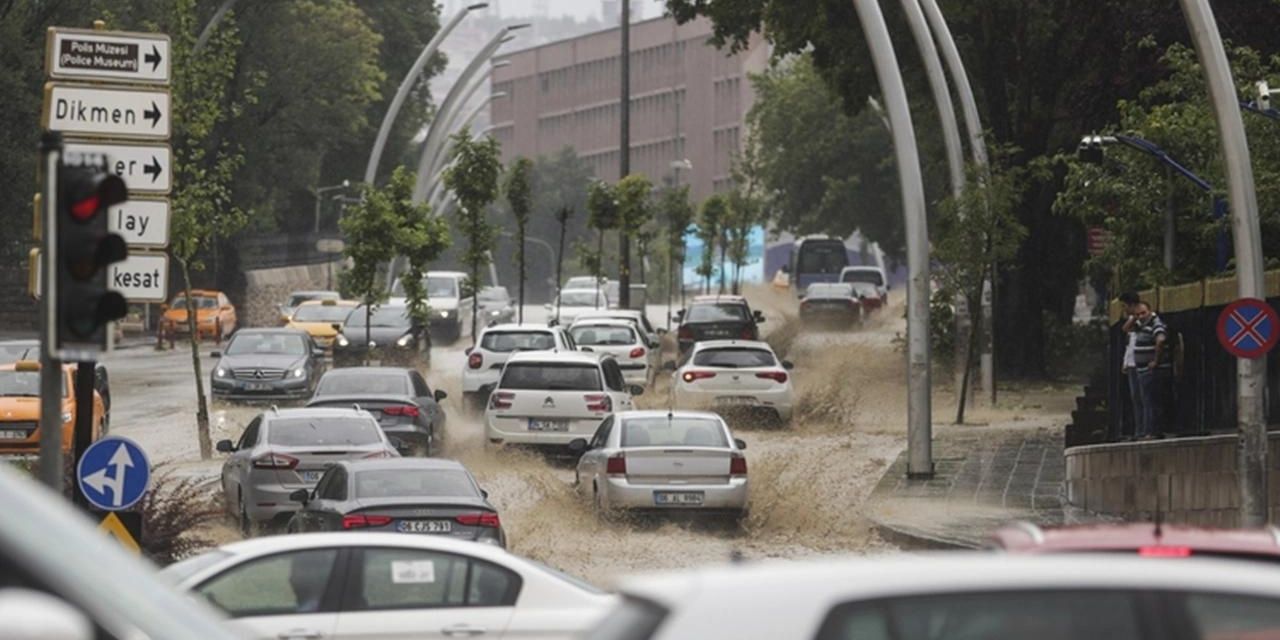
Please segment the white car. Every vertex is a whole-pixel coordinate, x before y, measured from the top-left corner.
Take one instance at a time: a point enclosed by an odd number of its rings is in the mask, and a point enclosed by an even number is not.
[[[609,303],[606,295],[603,289],[587,289],[566,289],[560,292],[558,298],[544,306],[550,318],[556,320],[556,324],[569,326],[580,314],[601,309],[608,309]]]
[[[857,640],[1131,640],[1178,638],[1193,640],[1275,638],[1280,622],[1280,585],[1270,564],[1191,558],[1172,561],[1121,554],[1072,554],[1014,557],[975,552],[943,554],[902,555],[875,559],[832,558],[804,561],[770,561],[635,578],[620,585],[624,599],[586,638],[593,640],[669,640],[695,638]]]
[[[575,323],[586,320],[605,319],[624,319],[629,321],[645,334],[651,348],[659,348],[661,335],[665,330],[657,329],[652,325],[643,311],[636,309],[609,309],[607,310],[596,310],[584,312],[577,315]]]
[[[577,348],[567,331],[563,328],[528,323],[524,324],[504,324],[491,326],[482,331],[475,346],[466,348],[467,364],[462,373],[462,388],[464,404],[481,411],[492,389],[497,383],[503,366],[512,353],[519,351],[572,351]]]
[[[784,425],[791,420],[794,393],[790,372],[792,363],[778,359],[769,345],[761,341],[733,340],[713,340],[696,343],[682,358],[673,374],[672,383],[675,406],[680,408],[724,410],[746,410],[770,414]]]
[[[490,444],[510,444],[566,446],[574,439],[591,436],[604,418],[615,412],[633,409],[632,395],[643,394],[643,387],[626,384],[622,372],[614,358],[604,354],[579,352],[522,352],[511,355],[503,369],[497,386],[490,395],[485,415],[486,438]]]
[[[617,361],[627,383],[648,386],[659,368],[661,355],[660,350],[652,346],[641,332],[630,321],[622,319],[596,319],[588,320],[578,319],[568,331],[579,350],[603,353],[613,356]]]
[[[387,640],[462,637],[537,638],[573,638],[597,622],[617,598],[496,547],[444,537],[364,532],[344,532],[277,536],[229,544],[169,566],[160,573],[179,588],[190,591],[227,613],[245,636],[264,640],[299,639]]]
[[[455,342],[463,336],[472,334],[471,315],[472,299],[474,292],[468,273],[457,271],[427,271],[424,277],[424,284],[430,313],[429,326],[433,339],[448,343]],[[390,303],[395,304],[405,304],[403,282],[398,278],[392,288]]]
[[[748,507],[748,484],[745,442],[734,438],[724,420],[714,413],[683,411],[631,411],[618,413],[604,420],[589,441],[584,439],[572,441],[570,449],[582,453],[577,466],[576,483],[577,490],[591,499],[598,514],[616,509],[636,510],[722,512],[739,519],[746,514]]]
[[[872,285],[882,304],[887,303],[889,286],[884,270],[877,266],[869,265],[847,266],[842,269],[838,281],[844,283],[859,283]]]

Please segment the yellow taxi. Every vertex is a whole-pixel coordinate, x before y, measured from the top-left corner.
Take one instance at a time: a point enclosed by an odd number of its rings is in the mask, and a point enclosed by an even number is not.
[[[196,310],[197,339],[209,338],[219,342],[237,329],[237,312],[225,294],[214,290],[192,289],[191,294]],[[161,321],[163,331],[169,336],[188,335],[189,331],[187,302],[185,294],[178,293],[167,307]]]
[[[358,306],[358,302],[349,300],[329,300],[308,301],[300,304],[290,317],[287,326],[307,332],[318,345],[325,349],[331,349],[335,337],[340,331],[351,311]]]
[[[9,365],[0,365],[0,454],[15,455],[38,455],[40,433],[39,425],[40,411],[40,366],[38,362],[23,360]],[[63,372],[61,419],[61,433],[62,449],[65,455],[71,455],[73,446],[76,405],[74,390],[74,366],[63,366]],[[103,435],[105,405],[99,392],[95,389],[93,396],[92,440],[96,441]]]

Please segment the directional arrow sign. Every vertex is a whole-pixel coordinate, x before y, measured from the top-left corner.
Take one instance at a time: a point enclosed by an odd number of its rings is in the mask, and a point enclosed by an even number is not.
[[[46,70],[50,77],[126,81],[124,82],[168,84],[170,77],[170,39],[164,34],[96,31],[50,27],[46,40]]]
[[[46,83],[42,125],[46,130],[77,134],[110,137],[166,140],[170,135],[170,97],[167,89],[124,88]]]
[[[121,235],[129,247],[146,248],[163,248],[168,245],[170,209],[168,200],[133,199],[108,208],[108,221],[109,231]]]
[[[132,253],[123,261],[111,264],[108,268],[108,288],[119,292],[130,302],[164,302],[167,297],[168,255],[156,253]]]
[[[145,453],[134,441],[117,436],[110,436],[93,443],[85,452],[77,465],[76,476],[79,489],[90,505],[106,511],[115,511],[128,508],[137,502],[147,490],[150,478],[150,466]]]
[[[108,171],[122,178],[131,194],[168,194],[171,188],[172,165],[170,148],[166,145],[67,142],[62,159],[66,164],[74,166],[106,166]]]

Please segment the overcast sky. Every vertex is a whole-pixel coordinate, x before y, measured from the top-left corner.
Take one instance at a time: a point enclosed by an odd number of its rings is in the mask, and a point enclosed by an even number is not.
[[[544,0],[550,16],[570,15],[579,18],[600,17],[602,3],[598,0]],[[531,14],[535,7],[542,3],[537,0],[496,0],[502,15],[515,17]],[[660,16],[663,10],[663,0],[632,0],[633,10],[636,19],[645,19]],[[457,5],[461,0],[446,1],[447,6]]]

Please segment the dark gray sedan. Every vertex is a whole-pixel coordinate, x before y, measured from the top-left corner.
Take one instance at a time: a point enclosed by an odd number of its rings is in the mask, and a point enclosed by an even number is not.
[[[448,396],[443,390],[432,391],[421,374],[414,369],[391,367],[356,367],[330,370],[321,379],[308,406],[349,408],[357,406],[373,414],[386,434],[396,442],[398,451],[404,455],[431,456],[444,435],[446,415],[439,403]]]
[[[351,530],[435,534],[505,546],[506,540],[497,512],[471,474],[462,464],[452,460],[399,458],[395,459],[338,461],[328,468],[313,491],[299,489],[289,497],[303,506],[293,516],[288,525],[289,533]]]
[[[295,329],[244,329],[235,333],[222,352],[212,352],[211,357],[218,359],[211,375],[211,389],[215,398],[245,401],[305,400],[310,397],[323,370],[322,360],[324,353],[306,332]]]

